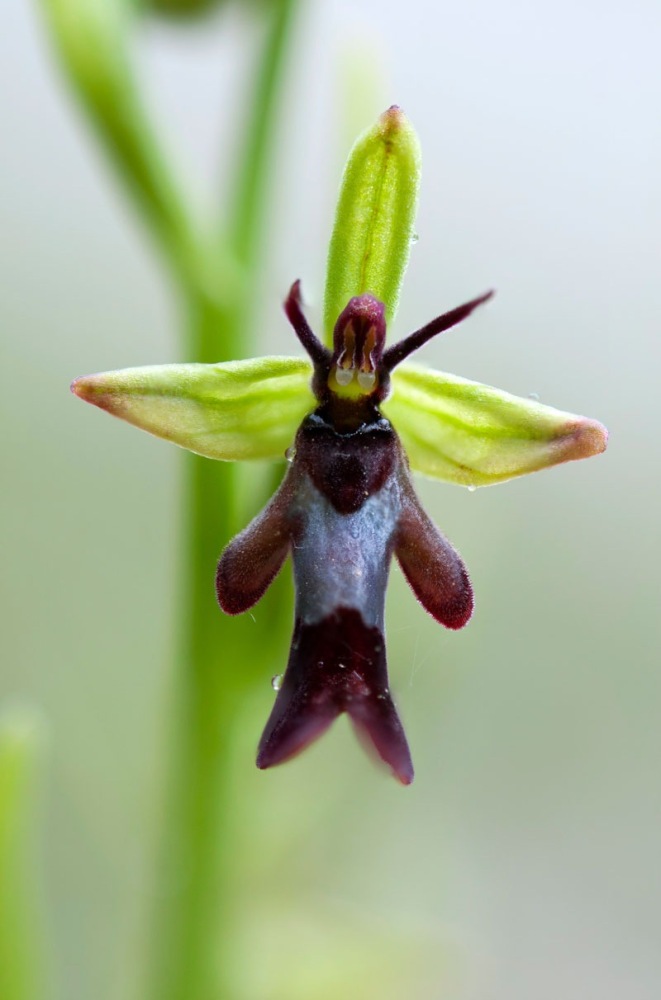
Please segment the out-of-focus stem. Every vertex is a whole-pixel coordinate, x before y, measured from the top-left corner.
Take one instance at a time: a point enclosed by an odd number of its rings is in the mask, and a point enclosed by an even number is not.
[[[78,98],[134,204],[156,237],[155,242],[177,282],[194,280],[200,261],[200,250],[196,227],[176,171],[169,162],[143,101],[133,59],[132,34],[137,14],[133,0],[39,0],[49,21],[60,60]]]
[[[36,1000],[44,995],[42,959],[43,945],[35,868],[35,773],[38,769],[41,746],[41,720],[33,711],[19,707],[5,710],[0,718],[0,995],[3,1000]]]
[[[272,162],[268,155],[275,126],[284,62],[283,56],[289,40],[297,0],[272,0],[270,15],[272,20],[268,39],[255,83],[252,120],[246,132],[245,145],[235,180],[234,198],[229,203],[232,209],[229,232],[230,243],[239,260],[249,268],[256,265],[263,234],[266,195]]]
[[[237,883],[230,855],[228,776],[233,727],[240,700],[248,695],[255,678],[261,675],[274,646],[252,619],[232,619],[219,612],[213,587],[216,562],[222,548],[249,514],[238,509],[238,466],[210,462],[192,455],[186,457],[184,564],[180,605],[182,624],[175,691],[175,730],[163,859],[153,941],[149,1000],[231,1000],[234,993],[227,961],[227,936],[232,914],[230,883]],[[251,354],[251,312],[257,293],[270,148],[295,0],[275,0],[238,176],[228,250],[239,264],[241,282],[221,303],[190,286],[187,360],[210,362]]]

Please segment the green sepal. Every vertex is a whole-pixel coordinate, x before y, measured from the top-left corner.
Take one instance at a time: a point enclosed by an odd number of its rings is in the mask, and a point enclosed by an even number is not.
[[[381,408],[396,428],[413,469],[435,479],[471,487],[490,485],[567,461],[589,457],[605,450],[608,437],[606,429],[597,421],[558,410],[530,399],[521,398],[488,386],[407,362],[396,369],[392,378],[393,394]]]
[[[324,311],[325,336],[330,344],[335,322],[351,297],[368,292],[385,304],[386,322],[391,323],[396,313],[402,280],[408,263],[413,238],[420,174],[420,151],[417,136],[401,109],[393,106],[380,117],[375,125],[358,139],[349,156],[344,172],[328,255]]]
[[[215,364],[180,364],[134,368],[81,377],[72,384],[72,391],[81,398],[142,429],[205,457],[222,460],[281,458],[292,441],[302,418],[316,406],[310,387],[312,369],[308,360],[286,357],[264,357],[255,359]]]

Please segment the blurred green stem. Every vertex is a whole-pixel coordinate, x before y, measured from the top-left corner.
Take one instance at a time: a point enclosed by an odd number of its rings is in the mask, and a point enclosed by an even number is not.
[[[42,736],[40,719],[29,709],[5,709],[0,720],[0,997],[4,1000],[33,1000],[44,995],[42,959],[43,947],[35,865],[35,799],[35,786],[40,764]]]
[[[271,13],[273,21],[255,84],[252,121],[246,132],[244,148],[235,180],[234,198],[230,202],[232,209],[229,232],[230,244],[239,261],[255,274],[263,235],[268,181],[273,172],[272,159],[270,155],[282,74],[283,58],[290,35],[296,0],[274,0]]]
[[[136,4],[130,0],[38,0],[48,19],[62,65],[98,136],[135,206],[155,236],[155,241],[176,282],[196,283],[203,253],[185,193],[167,151],[163,149],[142,96],[139,75],[135,72],[134,32],[137,16]]]
[[[236,878],[230,853],[228,775],[231,764],[232,729],[239,705],[274,650],[265,640],[264,627],[250,620],[224,617],[216,605],[213,583],[217,558],[224,545],[248,517],[248,511],[238,510],[237,467],[186,455],[185,568],[180,602],[182,627],[175,690],[175,735],[169,785],[163,863],[157,882],[160,892],[156,904],[150,991],[151,1000],[230,1000],[233,992],[228,964],[227,937],[233,908],[228,886]],[[236,285],[218,301],[204,293],[198,284],[188,286],[188,359],[207,363],[251,354],[252,314],[257,297],[272,142],[295,0],[275,0],[270,9],[272,20],[267,33],[233,199],[227,250],[238,266]]]

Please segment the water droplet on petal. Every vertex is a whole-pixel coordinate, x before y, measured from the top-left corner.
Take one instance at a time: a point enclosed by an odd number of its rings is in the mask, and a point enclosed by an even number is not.
[[[539,401],[540,397],[538,393],[534,392],[530,392],[528,395],[528,398],[534,401]]]
[[[472,493],[476,491],[477,487],[474,485],[470,485],[467,487],[468,491]]]
[[[279,691],[282,685],[283,675],[281,674],[277,674],[272,677],[271,682],[272,689],[276,691]]]
[[[285,458],[288,463],[292,463],[295,457],[296,451],[295,447],[292,445],[286,449],[285,454]]]
[[[416,232],[414,232],[411,237],[411,244],[416,244],[419,240],[419,234]]]

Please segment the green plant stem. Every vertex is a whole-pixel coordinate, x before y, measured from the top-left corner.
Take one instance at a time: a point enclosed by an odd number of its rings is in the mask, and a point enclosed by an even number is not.
[[[33,1000],[44,996],[43,942],[41,932],[41,910],[35,870],[35,837],[39,773],[41,769],[42,729],[40,717],[31,708],[4,708],[0,718],[0,997],[4,1000]]]
[[[196,224],[191,215],[184,190],[154,127],[142,98],[141,89],[134,65],[133,38],[137,17],[134,0],[86,0],[39,0],[48,19],[62,65],[106,152],[135,207],[155,236],[155,242],[176,281],[195,282],[200,259]]]
[[[186,519],[191,528],[185,539],[187,570],[182,579],[181,608],[186,623],[180,639],[179,667],[175,685],[175,731],[169,809],[166,827],[165,869],[159,879],[163,892],[158,902],[152,993],[153,1000],[206,1000],[233,995],[227,976],[224,950],[230,905],[223,887],[227,881],[228,807],[225,786],[232,721],[240,689],[231,673],[237,657],[242,623],[223,618],[214,602],[213,583],[216,559],[230,526],[227,498],[234,494],[234,468],[186,455]],[[209,514],[212,509],[217,513],[212,524]]]
[[[232,899],[227,887],[232,877],[230,852],[231,834],[228,824],[231,808],[227,792],[227,779],[231,761],[232,732],[242,699],[251,689],[251,674],[246,663],[257,666],[259,660],[245,651],[253,620],[232,619],[219,612],[214,593],[215,566],[220,552],[235,530],[240,516],[236,507],[238,466],[211,462],[193,455],[185,455],[183,569],[177,592],[181,621],[173,698],[174,713],[164,850],[158,878],[150,990],[151,1000],[229,1000],[234,994],[227,959],[227,927],[231,923]],[[197,309],[192,320],[199,326],[209,316],[206,307],[201,315]]]
[[[234,197],[229,203],[233,208],[230,218],[229,234],[230,244],[239,261],[250,270],[256,268],[263,238],[267,188],[273,172],[272,159],[270,155],[285,62],[283,56],[288,47],[297,0],[272,0],[270,15],[272,19],[254,90],[252,119],[246,132],[244,148],[239,159],[239,168],[236,175]]]
[[[230,886],[238,881],[230,854],[231,836],[228,785],[233,730],[240,706],[274,649],[251,619],[230,619],[217,609],[213,585],[216,561],[223,546],[247,518],[247,511],[238,510],[237,467],[186,455],[186,522],[180,651],[175,687],[176,731],[170,777],[163,864],[155,920],[150,989],[151,1000],[229,1000],[235,994],[228,959],[228,936],[233,906]],[[229,248],[240,266],[243,279],[234,296],[220,303],[199,293],[199,286],[189,288],[189,360],[214,361],[250,354],[251,311],[257,296],[260,251],[263,240],[268,161],[295,0],[278,0],[273,9],[241,163]]]

